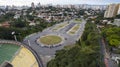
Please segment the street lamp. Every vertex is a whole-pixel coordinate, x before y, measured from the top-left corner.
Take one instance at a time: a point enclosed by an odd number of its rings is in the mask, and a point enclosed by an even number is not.
[[[15,41],[17,41],[16,34],[15,36],[15,31],[14,31],[11,33],[14,37]]]
[[[29,39],[28,42],[29,46],[31,46],[30,41]]]

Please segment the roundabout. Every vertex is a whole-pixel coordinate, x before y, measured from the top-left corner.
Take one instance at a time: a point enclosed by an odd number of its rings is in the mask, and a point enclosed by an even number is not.
[[[52,35],[47,35],[40,37],[37,39],[37,43],[43,47],[53,47],[60,46],[61,45],[63,41],[63,37],[59,35],[55,35],[51,34]]]

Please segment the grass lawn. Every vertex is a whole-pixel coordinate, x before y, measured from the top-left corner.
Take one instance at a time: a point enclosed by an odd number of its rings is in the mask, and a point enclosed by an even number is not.
[[[11,44],[0,44],[0,64],[4,62],[5,60],[10,61],[10,59],[14,56],[16,52],[19,48],[20,46],[15,45]]]
[[[60,24],[54,27],[53,30],[58,30],[66,26],[68,23],[63,23],[61,24]]]
[[[68,34],[75,34],[76,32],[80,27],[79,25],[75,25],[74,28],[73,26],[71,30],[70,28],[70,32],[69,30]]]
[[[75,21],[77,21],[81,22],[83,20],[76,18]]]
[[[74,21],[77,23],[81,23],[83,21],[80,19],[76,18]]]
[[[60,43],[62,41],[61,37],[54,35],[48,35],[46,36],[45,36],[41,38],[40,37],[40,42],[46,45],[52,45]]]

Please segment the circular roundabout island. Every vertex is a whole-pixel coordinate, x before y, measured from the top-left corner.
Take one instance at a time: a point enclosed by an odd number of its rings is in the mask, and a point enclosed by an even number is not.
[[[56,35],[47,35],[40,37],[37,41],[37,43],[41,45],[42,46],[47,47],[51,47],[60,46],[63,40],[64,39],[60,36]]]

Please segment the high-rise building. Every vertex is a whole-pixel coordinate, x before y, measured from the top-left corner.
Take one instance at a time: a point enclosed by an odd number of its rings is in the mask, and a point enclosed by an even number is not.
[[[5,10],[8,11],[9,10],[9,6],[6,6]]]
[[[108,6],[105,12],[104,17],[107,18],[111,18],[116,16],[118,11],[119,5],[120,4],[112,4],[108,5]]]
[[[58,4],[54,7],[58,8],[61,8],[61,5]]]
[[[119,15],[120,13],[120,3],[119,6],[117,14]]]
[[[34,10],[35,7],[34,2],[32,2],[31,5],[31,6]]]
[[[37,5],[37,7],[41,8],[39,7],[41,7],[40,1]]]

